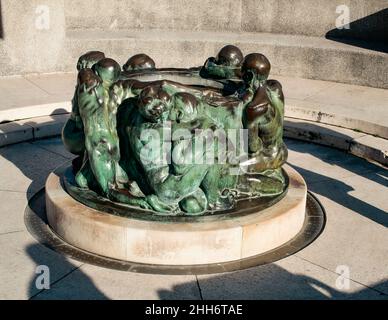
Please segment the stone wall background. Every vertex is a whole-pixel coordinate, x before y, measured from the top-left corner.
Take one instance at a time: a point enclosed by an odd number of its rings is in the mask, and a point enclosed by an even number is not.
[[[356,40],[369,39],[383,43],[388,41],[387,0],[195,0],[127,0],[0,0],[0,72],[1,76],[33,73],[73,71],[78,56],[88,50],[99,49],[122,63],[131,55],[141,52],[149,53],[156,61],[158,67],[201,65],[208,56],[213,56],[222,45],[229,43],[239,45],[245,53],[254,51],[266,54],[273,63],[273,73],[383,87],[388,83],[385,75],[377,75],[379,69],[370,69],[370,65],[388,65],[386,55],[379,50],[375,53],[356,46],[349,48],[350,55],[334,42],[324,41],[326,36],[343,37]],[[335,31],[335,22],[339,14],[335,12],[337,7],[344,4],[350,7],[351,30]],[[49,28],[37,28],[45,14],[41,9],[49,8]]]

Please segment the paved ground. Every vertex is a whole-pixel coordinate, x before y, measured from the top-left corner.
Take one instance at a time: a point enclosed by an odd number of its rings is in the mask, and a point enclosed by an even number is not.
[[[311,191],[319,197],[327,212],[327,224],[323,233],[312,245],[292,256],[272,264],[232,273],[206,276],[165,276],[130,273],[104,269],[65,258],[37,243],[26,230],[23,220],[24,209],[30,196],[43,186],[46,177],[50,171],[72,157],[63,148],[59,138],[31,142],[0,148],[0,253],[0,299],[193,299],[282,299],[328,299],[388,299],[388,200],[386,196],[388,189],[388,174],[387,170],[337,150],[293,140],[287,141],[290,151],[289,161],[305,178]],[[35,285],[37,275],[35,271],[38,265],[47,265],[50,269],[51,290],[38,290]]]
[[[52,74],[33,75],[21,76],[0,77],[0,95],[2,99],[0,110],[6,110],[28,106],[65,101],[70,101],[73,95],[76,82],[76,74],[72,73],[54,73]]]

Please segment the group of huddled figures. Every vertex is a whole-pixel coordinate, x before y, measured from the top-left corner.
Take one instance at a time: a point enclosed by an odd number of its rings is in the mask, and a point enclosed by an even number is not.
[[[73,171],[77,187],[93,191],[107,199],[164,215],[200,215],[233,208],[240,199],[275,196],[282,194],[288,186],[281,167],[287,158],[287,150],[283,142],[284,97],[280,83],[275,80],[269,80],[270,62],[263,54],[251,53],[244,57],[239,48],[229,45],[221,49],[217,56],[208,59],[202,68],[186,70],[194,77],[215,81],[226,89],[194,84],[189,85],[169,80],[142,81],[137,75],[143,73],[162,75],[161,69],[156,69],[154,60],[144,54],[134,55],[121,67],[115,60],[105,57],[104,53],[97,51],[88,52],[80,57],[77,64],[78,76],[70,117],[63,129],[62,136],[66,149],[78,156],[73,162]],[[227,132],[235,133],[233,140]]]

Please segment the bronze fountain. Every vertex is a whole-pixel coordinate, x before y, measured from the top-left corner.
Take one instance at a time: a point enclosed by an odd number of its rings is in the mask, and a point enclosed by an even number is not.
[[[146,54],[135,54],[122,66],[99,51],[91,51],[81,56],[77,62],[78,77],[72,104],[72,112],[62,131],[62,139],[66,149],[76,156],[71,164],[66,163],[54,171],[47,179],[45,191],[36,195],[32,200],[31,208],[37,206],[37,210],[26,210],[26,220],[30,230],[36,237],[56,250],[86,262],[118,269],[141,272],[183,274],[231,271],[273,261],[297,251],[311,242],[318,236],[324,225],[324,212],[318,201],[309,193],[302,177],[286,163],[287,149],[283,141],[283,131],[285,102],[281,84],[277,81],[269,78],[271,63],[262,53],[251,53],[244,56],[240,49],[231,44],[221,49],[215,57],[209,57],[201,67],[183,68],[157,68],[154,60]],[[45,209],[39,209],[43,200],[46,204]]]
[[[250,54],[245,57],[237,47],[229,45],[221,49],[217,56],[209,58],[201,68],[181,69],[156,69],[154,60],[143,53],[130,58],[121,69],[117,62],[108,58],[101,52],[90,52],[80,57],[77,66],[79,72],[71,116],[63,130],[63,141],[68,150],[78,156],[66,180],[66,189],[80,201],[93,205],[88,199],[93,194],[95,199],[104,198],[114,203],[126,205],[138,214],[173,215],[206,215],[235,208],[241,200],[267,198],[271,199],[281,196],[287,188],[287,179],[281,167],[287,158],[287,149],[283,142],[284,98],[281,85],[277,80],[269,80],[270,63],[265,56],[257,53]]]

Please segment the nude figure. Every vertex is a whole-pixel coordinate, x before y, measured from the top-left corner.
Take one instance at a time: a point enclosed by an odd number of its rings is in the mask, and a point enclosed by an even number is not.
[[[117,81],[120,71],[119,65],[112,59],[105,58],[101,60],[93,66],[93,70],[88,68],[81,70],[79,74],[78,97],[79,112],[83,122],[84,127],[86,155],[82,167],[76,176],[76,181],[80,187],[89,187],[92,180],[90,176],[94,177],[98,187],[105,196],[114,199],[118,189],[124,189],[128,181],[126,174],[119,164],[120,154],[118,138],[116,128],[116,119],[117,105],[110,100],[110,88],[115,81]]]

